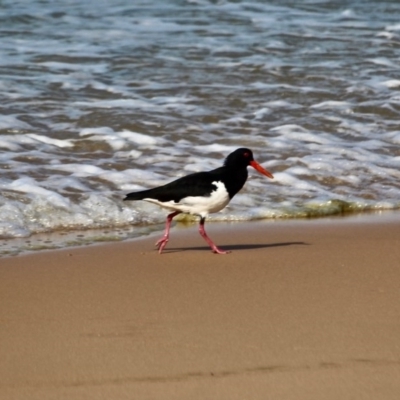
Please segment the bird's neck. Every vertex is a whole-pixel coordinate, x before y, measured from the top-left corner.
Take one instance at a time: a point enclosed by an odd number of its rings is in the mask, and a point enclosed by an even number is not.
[[[223,182],[228,192],[230,198],[232,199],[235,194],[239,192],[244,185],[247,179],[248,175],[247,168],[242,168],[238,169],[232,168],[227,168],[224,177]]]

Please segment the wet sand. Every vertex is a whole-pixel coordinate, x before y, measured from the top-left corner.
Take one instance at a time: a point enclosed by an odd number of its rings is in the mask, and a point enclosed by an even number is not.
[[[219,246],[232,251],[229,255],[213,255],[200,237],[195,226],[173,228],[171,239],[164,254],[160,256],[153,248],[155,236],[135,241],[37,253],[0,259],[0,398],[5,400],[90,399],[216,399],[220,400],[311,399],[398,399],[400,391],[400,217],[398,212],[381,215],[308,221],[284,221],[205,225],[208,233]]]

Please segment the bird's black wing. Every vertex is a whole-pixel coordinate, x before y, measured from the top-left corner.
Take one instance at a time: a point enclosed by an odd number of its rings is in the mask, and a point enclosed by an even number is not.
[[[178,202],[185,197],[194,196],[210,196],[213,191],[217,189],[217,187],[213,182],[217,181],[216,177],[219,175],[215,173],[224,167],[219,168],[219,169],[208,172],[199,172],[188,175],[162,186],[138,192],[129,193],[123,200],[142,200],[146,198],[151,198],[163,202],[173,201]]]

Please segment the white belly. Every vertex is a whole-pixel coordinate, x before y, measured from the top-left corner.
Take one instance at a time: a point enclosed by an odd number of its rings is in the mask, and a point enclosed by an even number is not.
[[[206,217],[210,213],[214,213],[223,209],[230,201],[229,195],[223,183],[221,182],[213,182],[213,184],[217,186],[217,189],[212,192],[210,196],[206,197],[196,196],[191,196],[184,198],[179,202],[170,201],[166,202],[161,202],[157,200],[149,198],[145,198],[144,200],[153,203],[170,210],[177,211],[190,214],[199,215],[202,217]]]

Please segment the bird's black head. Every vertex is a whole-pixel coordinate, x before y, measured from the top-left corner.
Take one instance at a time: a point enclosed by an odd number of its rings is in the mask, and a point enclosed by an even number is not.
[[[266,170],[254,160],[252,151],[247,148],[239,148],[227,156],[224,163],[224,166],[234,169],[240,169],[245,168],[250,165],[262,174],[270,178],[273,178],[273,176],[270,172]]]
[[[252,151],[250,149],[244,148],[240,148],[229,154],[225,160],[224,165],[230,167],[246,167],[250,165],[250,162],[254,160]]]

